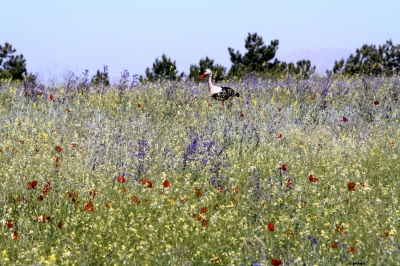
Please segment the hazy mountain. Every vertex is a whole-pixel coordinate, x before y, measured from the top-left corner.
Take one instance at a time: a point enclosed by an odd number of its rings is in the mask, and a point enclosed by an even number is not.
[[[309,48],[306,48],[290,52],[280,54],[278,50],[276,57],[279,61],[291,62],[295,63],[298,61],[303,59],[311,61],[311,64],[316,66],[316,72],[320,74],[325,74],[327,69],[332,70],[335,60],[339,61],[341,58],[347,59],[351,53],[355,54],[355,49],[345,48],[320,48],[313,47]]]

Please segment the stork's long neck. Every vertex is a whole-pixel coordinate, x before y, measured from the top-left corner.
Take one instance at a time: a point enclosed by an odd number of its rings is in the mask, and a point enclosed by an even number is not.
[[[208,85],[210,93],[211,93],[213,87],[212,80],[212,74],[209,74],[208,77]]]

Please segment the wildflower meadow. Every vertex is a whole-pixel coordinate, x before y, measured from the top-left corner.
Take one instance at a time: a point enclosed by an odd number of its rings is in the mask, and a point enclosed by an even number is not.
[[[241,81],[224,82],[242,95],[225,105],[211,98],[205,83],[163,81],[154,83],[123,82],[110,86],[65,82],[46,86],[38,82],[0,83],[0,265],[7,265],[348,265],[396,265],[400,260],[400,127],[400,77],[358,77],[353,78],[269,79],[247,77]]]

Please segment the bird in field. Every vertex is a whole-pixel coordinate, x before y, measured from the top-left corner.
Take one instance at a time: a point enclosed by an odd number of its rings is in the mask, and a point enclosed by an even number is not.
[[[204,73],[197,79],[200,80],[204,77],[208,75],[208,85],[211,96],[213,98],[216,100],[224,102],[224,101],[229,100],[230,100],[234,97],[240,97],[239,93],[234,91],[232,88],[226,87],[222,87],[216,86],[212,84],[212,72],[210,69],[206,69]]]

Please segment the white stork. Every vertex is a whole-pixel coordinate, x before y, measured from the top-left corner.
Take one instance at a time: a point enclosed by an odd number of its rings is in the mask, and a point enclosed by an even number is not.
[[[210,69],[206,69],[205,72],[197,79],[199,80],[208,75],[208,85],[211,96],[213,98],[216,100],[224,102],[225,101],[231,99],[235,96],[240,97],[239,93],[234,91],[232,88],[226,87],[222,87],[216,86],[212,84],[212,72]]]

